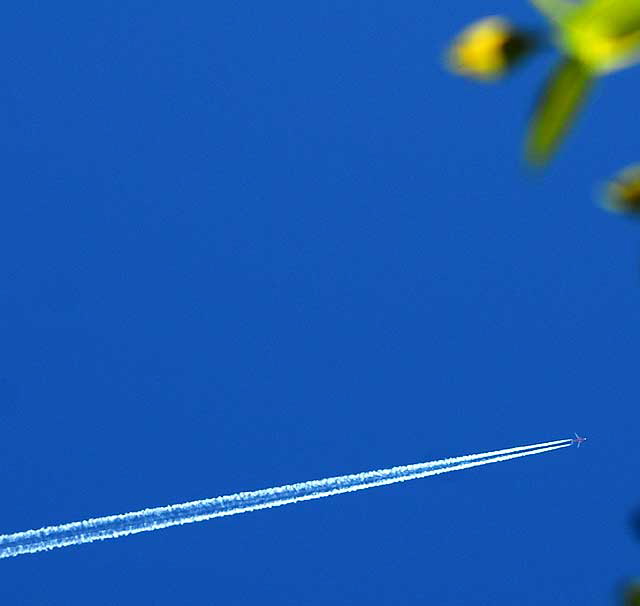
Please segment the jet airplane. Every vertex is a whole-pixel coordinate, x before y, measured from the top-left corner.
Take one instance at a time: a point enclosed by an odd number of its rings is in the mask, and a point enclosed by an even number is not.
[[[587,439],[586,437],[582,437],[578,435],[578,434],[574,432],[575,438],[576,439],[572,439],[572,443],[578,444],[577,445],[578,449],[582,443],[583,444]]]

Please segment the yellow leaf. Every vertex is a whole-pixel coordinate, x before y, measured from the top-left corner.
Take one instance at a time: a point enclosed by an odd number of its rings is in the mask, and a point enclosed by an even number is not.
[[[513,27],[506,19],[496,16],[491,16],[480,20],[472,24],[460,33],[453,42],[447,53],[447,66],[456,73],[486,82],[497,80],[506,72],[511,65],[525,54],[534,45],[531,37]]]

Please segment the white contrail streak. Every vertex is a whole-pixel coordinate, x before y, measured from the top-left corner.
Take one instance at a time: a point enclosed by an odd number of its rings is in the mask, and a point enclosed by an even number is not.
[[[410,465],[322,479],[249,492],[243,492],[225,496],[92,519],[0,536],[0,558],[4,558],[112,538],[184,524],[263,509],[396,483],[546,452],[571,446],[572,440],[566,439],[532,445],[512,448]]]

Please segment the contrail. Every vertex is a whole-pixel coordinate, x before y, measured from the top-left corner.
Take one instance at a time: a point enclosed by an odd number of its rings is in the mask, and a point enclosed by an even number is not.
[[[566,439],[543,443],[390,468],[311,481],[173,505],[108,516],[0,536],[0,558],[4,558],[107,539],[225,516],[237,514],[386,485],[542,453],[571,446],[572,440]]]

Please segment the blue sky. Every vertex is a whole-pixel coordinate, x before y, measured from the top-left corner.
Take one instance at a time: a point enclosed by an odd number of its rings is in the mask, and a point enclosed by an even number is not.
[[[565,437],[576,431],[591,437],[586,447],[350,495],[113,541],[2,561],[1,603],[12,604],[392,604],[515,604],[611,603],[616,582],[637,571],[638,549],[628,531],[628,515],[638,501],[634,445],[637,441],[637,361],[640,248],[635,224],[604,212],[593,201],[597,184],[637,158],[637,69],[603,79],[550,169],[533,176],[520,161],[523,132],[536,95],[555,58],[551,52],[534,58],[499,86],[480,86],[443,71],[441,56],[450,38],[471,20],[500,11],[533,28],[544,24],[527,2],[441,5],[416,2],[284,2],[272,4],[134,2],[121,6],[100,2],[51,5],[29,2],[7,8],[0,27],[4,78],[0,300],[3,343],[0,371],[1,533],[287,483]]]

